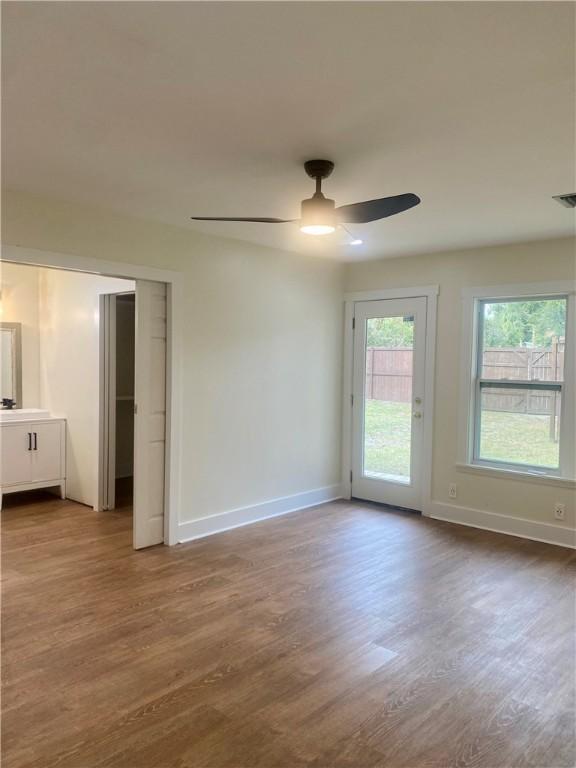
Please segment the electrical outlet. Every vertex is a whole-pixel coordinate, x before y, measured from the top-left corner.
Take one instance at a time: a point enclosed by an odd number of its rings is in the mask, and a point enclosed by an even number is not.
[[[556,520],[565,520],[565,505],[561,503],[556,503],[554,509],[554,516]]]
[[[457,498],[457,485],[454,483],[450,483],[449,486],[448,492],[449,498],[453,498],[453,499]]]

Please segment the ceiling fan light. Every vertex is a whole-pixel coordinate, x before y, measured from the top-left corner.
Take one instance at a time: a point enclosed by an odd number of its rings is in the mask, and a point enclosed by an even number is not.
[[[315,235],[324,235],[332,233],[336,230],[335,201],[327,198],[320,194],[302,202],[300,231],[306,234]]]
[[[327,224],[311,224],[307,225],[300,226],[300,231],[307,234],[314,235],[324,235],[332,233],[335,231],[335,227],[331,225]]]

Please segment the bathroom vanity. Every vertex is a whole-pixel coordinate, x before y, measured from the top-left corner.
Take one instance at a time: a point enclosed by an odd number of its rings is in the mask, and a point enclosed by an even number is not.
[[[7,403],[15,403],[17,407],[0,410],[0,498],[7,493],[51,487],[59,487],[61,497],[65,499],[66,483],[66,422],[64,418],[52,416],[49,411],[36,408],[22,408],[22,342],[21,323],[0,322],[1,358],[0,396]]]
[[[51,416],[48,412],[38,409],[15,409],[0,411],[0,444],[1,448],[0,469],[0,494],[50,487],[59,487],[61,498],[65,498],[66,485],[65,458],[66,424],[65,419]]]

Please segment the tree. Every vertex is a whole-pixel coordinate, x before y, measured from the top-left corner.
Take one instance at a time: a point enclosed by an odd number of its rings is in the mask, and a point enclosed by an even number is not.
[[[367,321],[367,346],[371,347],[376,346],[392,348],[405,347],[413,347],[413,335],[414,323],[412,317],[388,317],[386,318],[372,318]]]
[[[562,299],[548,299],[539,301],[512,301],[484,304],[484,347],[550,347],[554,338],[565,337],[566,301]]]

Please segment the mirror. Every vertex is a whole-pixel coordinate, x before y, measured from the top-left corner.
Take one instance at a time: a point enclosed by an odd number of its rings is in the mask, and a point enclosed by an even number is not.
[[[15,407],[22,408],[22,379],[21,374],[22,370],[21,347],[21,323],[15,323],[1,322],[0,326],[1,358],[1,384],[0,399],[9,398],[15,401]]]

